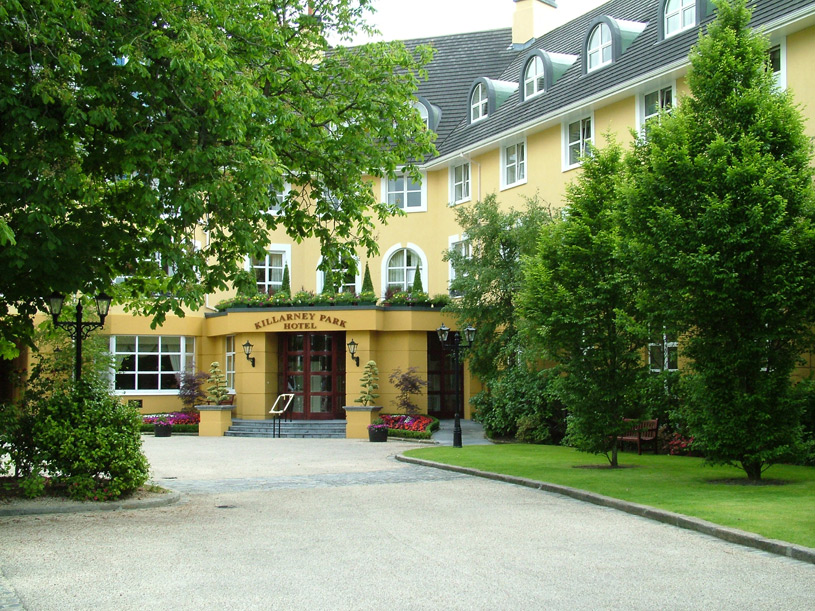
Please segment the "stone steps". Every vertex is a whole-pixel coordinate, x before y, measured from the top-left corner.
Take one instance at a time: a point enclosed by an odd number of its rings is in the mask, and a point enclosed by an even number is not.
[[[344,439],[346,435],[346,420],[305,421],[280,421],[280,438],[339,438]],[[246,420],[234,419],[230,428],[225,432],[225,436],[236,437],[266,437],[271,438],[275,436],[273,427],[276,423],[272,420]]]

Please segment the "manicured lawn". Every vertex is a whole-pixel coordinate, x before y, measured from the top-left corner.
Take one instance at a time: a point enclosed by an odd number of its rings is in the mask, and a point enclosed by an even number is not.
[[[588,455],[567,447],[512,444],[508,445],[422,448],[405,452],[408,456],[578,488],[621,499],[668,510],[777,539],[815,548],[815,468],[780,465],[772,466],[763,476],[766,481],[779,480],[786,482],[782,485],[739,485],[714,480],[747,480],[742,471],[732,467],[706,467],[701,458],[643,455],[625,452],[619,455],[620,469],[596,468],[577,468],[588,465],[604,466],[608,464],[604,456]]]

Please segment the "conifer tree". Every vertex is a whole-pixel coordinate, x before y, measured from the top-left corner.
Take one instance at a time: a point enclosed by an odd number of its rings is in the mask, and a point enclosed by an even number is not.
[[[281,290],[285,292],[289,295],[291,295],[290,276],[288,264],[286,263],[284,267],[282,279]]]
[[[671,112],[649,125],[647,140],[639,140],[629,166],[631,172],[625,221],[628,244],[644,290],[639,299],[654,320],[673,321],[685,334],[679,346],[687,362],[685,417],[710,462],[738,465],[755,481],[767,467],[788,455],[797,443],[799,414],[789,396],[791,372],[800,353],[809,345],[815,312],[815,237],[810,147],[799,112],[788,93],[778,90],[768,63],[768,41],[764,35],[751,30],[746,0],[717,1],[718,15],[691,54],[690,97]]]
[[[366,262],[363,280],[362,287],[362,293],[369,292],[373,293],[374,289],[372,281],[369,267],[368,262]]]

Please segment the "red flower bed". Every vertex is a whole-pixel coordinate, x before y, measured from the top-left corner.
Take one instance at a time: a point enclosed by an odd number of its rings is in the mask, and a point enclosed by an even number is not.
[[[383,422],[391,429],[395,429],[422,432],[426,431],[433,421],[431,417],[423,415],[414,416],[398,415],[380,415]]]
[[[194,413],[174,412],[169,414],[163,414],[143,416],[143,422],[146,424],[153,424],[157,423],[175,425],[184,425],[188,424],[193,425],[200,423],[200,414],[196,412]]]

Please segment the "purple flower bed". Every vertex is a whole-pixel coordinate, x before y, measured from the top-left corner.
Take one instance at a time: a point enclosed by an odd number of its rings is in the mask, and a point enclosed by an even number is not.
[[[200,423],[200,414],[196,413],[173,412],[168,414],[162,414],[143,416],[143,423],[148,424],[173,425],[194,425]]]

